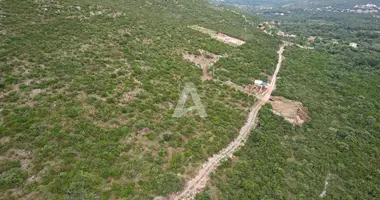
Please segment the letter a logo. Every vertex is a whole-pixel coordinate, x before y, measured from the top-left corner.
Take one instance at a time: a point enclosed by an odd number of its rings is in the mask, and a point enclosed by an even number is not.
[[[199,116],[203,118],[207,117],[204,106],[202,104],[198,94],[197,93],[196,88],[194,84],[190,82],[186,83],[184,88],[182,92],[176,108],[174,112],[173,117],[180,117],[189,112],[194,111],[192,110],[197,110]],[[195,106],[187,108],[184,108],[188,95],[189,94],[190,94],[195,105]]]

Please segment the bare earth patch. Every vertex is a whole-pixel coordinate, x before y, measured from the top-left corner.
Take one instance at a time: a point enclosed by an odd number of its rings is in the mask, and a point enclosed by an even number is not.
[[[203,77],[201,77],[205,80],[211,80],[212,78],[208,71],[208,68],[214,65],[222,56],[218,55],[217,55],[200,49],[198,50],[200,54],[199,56],[192,54],[183,54],[183,58],[193,63],[202,69],[203,73]]]
[[[213,30],[202,27],[200,26],[194,25],[189,27],[192,28],[192,29],[209,35],[213,38],[224,43],[234,46],[239,46],[245,44],[245,41],[235,38],[229,36],[222,33],[219,33]]]
[[[125,35],[125,34],[129,35],[133,35],[131,34],[131,30],[127,28],[123,28],[125,29],[119,29],[118,32],[120,35]]]
[[[307,108],[302,105],[302,103],[295,101],[288,100],[283,97],[273,97],[271,98],[275,101],[270,101],[270,105],[271,104],[273,109],[272,112],[277,115],[280,116],[284,117],[285,120],[293,124],[294,125],[302,125],[302,124],[310,119],[308,115],[309,113]]]
[[[25,79],[23,82],[23,84],[27,85],[40,84],[41,82],[37,80],[33,79]]]
[[[17,85],[12,85],[12,88],[10,89],[6,92],[4,91],[0,91],[0,98],[3,98],[7,96],[12,92],[18,92],[20,91],[19,84],[15,84]]]
[[[125,104],[134,100],[139,93],[143,92],[143,89],[137,88],[135,88],[135,89],[127,93],[125,93],[123,94],[123,98],[119,101],[123,104]]]
[[[4,156],[0,156],[0,161],[5,160],[19,160],[21,164],[21,169],[24,171],[29,172],[31,171],[33,167],[32,160],[32,152],[22,149],[14,149],[12,148],[7,151]]]
[[[4,136],[6,137],[1,137],[0,140],[0,145],[4,145],[10,141],[10,137]]]
[[[149,38],[144,38],[142,42],[144,45],[148,45],[153,44],[153,40]]]
[[[83,44],[82,46],[81,44],[80,50],[81,52],[85,52],[89,50],[91,46],[92,45],[87,44]]]
[[[264,87],[260,87],[254,84],[249,84],[244,86],[244,91],[245,93],[252,94],[256,96],[262,94],[267,91],[267,88]]]
[[[27,194],[20,199],[24,200],[35,199],[37,200],[41,199],[37,193],[33,192],[32,192],[28,194]]]
[[[35,89],[31,91],[30,95],[33,97],[41,93],[43,91],[40,89]]]

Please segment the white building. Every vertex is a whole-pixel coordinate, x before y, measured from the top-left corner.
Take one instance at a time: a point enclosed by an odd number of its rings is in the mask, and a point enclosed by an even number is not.
[[[350,47],[357,48],[358,44],[357,43],[353,43],[353,42],[349,44]]]

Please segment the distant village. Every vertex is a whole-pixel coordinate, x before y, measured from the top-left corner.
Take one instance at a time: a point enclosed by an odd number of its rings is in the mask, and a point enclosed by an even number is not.
[[[318,11],[337,12],[341,12],[360,13],[380,13],[380,6],[378,6],[374,4],[367,4],[365,5],[356,5],[352,8],[343,9],[341,8],[335,8],[331,6],[330,6],[319,8],[305,9],[305,11]]]
[[[278,24],[279,26],[279,23],[274,21],[269,21],[271,22],[265,22],[259,25],[257,28],[266,33],[270,35],[273,35],[273,33],[272,29],[276,29],[276,26],[274,25]],[[294,34],[292,34],[286,33],[280,30],[274,33],[277,34],[279,36],[292,38],[296,38],[297,36]]]
[[[277,29],[275,25],[278,24],[279,26],[279,23],[274,21],[269,21],[271,22],[265,22],[261,24],[260,23],[258,27],[256,27],[265,33],[273,36],[273,34],[287,38],[296,38],[297,36],[298,35],[286,33],[284,31],[278,30]],[[310,42],[314,42],[314,40],[318,37],[314,36],[310,36],[306,39]]]
[[[338,12],[345,13],[343,12],[350,13],[356,13],[375,14],[379,13],[380,15],[380,4],[379,6],[374,4],[367,4],[363,5],[355,5],[354,7],[350,8],[339,8],[331,6],[322,7],[318,8],[305,8],[302,10],[309,12]],[[262,11],[263,10],[262,14],[264,15],[268,15],[283,16],[291,13],[290,11],[282,12],[277,11],[275,12],[270,10],[276,9],[272,7],[260,7],[256,9]],[[237,7],[245,7],[241,5]]]
[[[265,33],[272,36],[275,35],[281,36],[287,38],[296,38],[297,36],[298,35],[286,33],[283,31],[277,29],[276,25],[280,25],[280,23],[275,21],[267,21],[260,24],[256,27]],[[322,40],[323,38],[321,37],[313,36],[309,36],[308,35],[307,40],[309,43],[309,44],[314,42],[317,39]],[[353,42],[350,42],[348,46],[349,46],[356,49],[358,48],[358,44]],[[338,40],[337,39],[333,39],[331,43],[333,45],[339,44]],[[302,46],[300,47],[307,48],[309,47]]]

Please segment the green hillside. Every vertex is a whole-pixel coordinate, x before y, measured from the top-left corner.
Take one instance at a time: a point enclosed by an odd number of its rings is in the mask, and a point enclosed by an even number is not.
[[[380,144],[379,101],[380,69],[369,69],[362,66],[358,69],[354,62],[347,57],[333,56],[323,53],[291,47],[285,55],[285,66],[281,71],[277,95],[282,95],[290,99],[302,101],[309,110],[311,119],[304,127],[294,127],[279,117],[272,115],[269,105],[261,111],[259,126],[253,132],[247,144],[236,154],[237,158],[224,163],[216,173],[211,184],[218,188],[217,193],[220,199],[317,199],[324,189],[325,181],[327,176],[329,182],[325,199],[378,199],[380,192],[379,182],[380,178],[379,163]],[[200,195],[200,199],[208,195],[210,188]],[[351,70],[354,65],[357,70]]]
[[[5,0],[0,2],[1,26],[1,49],[0,54],[2,123],[0,127],[0,192],[5,199],[33,198],[50,199],[103,199],[123,197],[127,199],[148,199],[178,191],[182,188],[185,180],[203,161],[232,141],[243,124],[249,107],[255,102],[254,98],[213,81],[201,81],[202,71],[189,62],[182,59],[182,53],[196,53],[199,48],[220,55],[229,55],[216,64],[215,79],[228,80],[242,84],[250,83],[253,77],[264,78],[260,72],[273,72],[275,65],[278,42],[257,31],[239,15],[200,0],[140,1],[89,1],[58,1],[54,0],[18,1]],[[172,118],[175,106],[186,82],[193,82],[209,116],[205,120],[194,114],[179,118]],[[201,25],[246,40],[246,44],[240,47],[232,47],[191,29],[188,25]]]
[[[251,107],[262,100],[235,88],[247,86],[255,79],[268,81],[277,64],[281,36],[271,36],[257,29],[258,25],[269,20],[252,16],[233,7],[219,5],[205,0],[151,0],[143,1],[121,0],[0,0],[0,199],[153,199],[158,196],[171,197],[184,188],[186,183],[196,175],[204,162],[234,141],[245,123]],[[297,33],[297,38],[285,39],[295,44],[285,47],[285,56],[273,95],[301,102],[306,108],[309,119],[301,126],[294,126],[272,112],[272,105],[265,105],[260,112],[257,124],[243,147],[211,173],[207,187],[197,195],[196,199],[318,199],[325,192],[324,199],[379,199],[380,191],[380,97],[379,21],[376,16],[326,13],[311,16],[303,11],[290,16],[276,16],[279,21],[276,25],[284,31]],[[180,117],[173,117],[184,89],[190,83],[194,85],[208,117],[200,117],[195,110]],[[243,46],[231,46],[189,27],[196,25],[246,41]],[[185,59],[186,55],[193,55],[212,60],[214,55],[220,56],[215,64],[204,70]],[[309,35],[319,36],[314,42],[306,41]],[[301,49],[296,44],[302,44],[315,49]],[[189,107],[196,104],[188,98],[185,105]],[[209,73],[212,77],[206,80],[203,73]]]
[[[269,20],[277,20],[279,30],[296,34],[295,38],[277,37],[296,43],[311,46],[313,50],[297,48],[295,45],[286,49],[284,65],[280,71],[277,89],[274,95],[302,102],[308,109],[311,120],[300,128],[292,126],[281,118],[273,115],[269,105],[261,111],[259,124],[244,147],[236,153],[236,157],[225,163],[215,173],[212,183],[198,199],[209,199],[218,195],[219,199],[317,199],[321,196],[325,199],[380,199],[380,164],[379,160],[380,150],[380,103],[380,35],[378,31],[380,26],[379,18],[372,14],[347,13],[323,11],[315,12],[296,10],[286,7],[281,12],[292,11],[288,16],[268,16]],[[308,41],[309,35],[318,37],[315,41]],[[345,5],[356,1],[340,1]],[[320,3],[325,1],[314,1]]]

